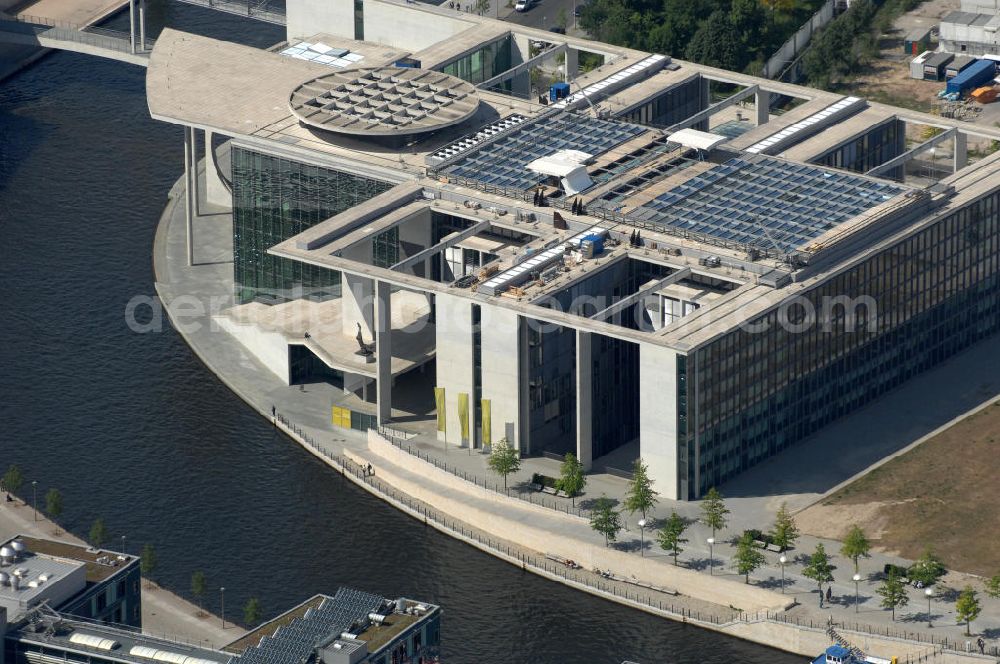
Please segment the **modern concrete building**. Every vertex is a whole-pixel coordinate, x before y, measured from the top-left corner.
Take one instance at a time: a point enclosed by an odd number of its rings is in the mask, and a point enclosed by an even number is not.
[[[217,158],[209,153],[208,198],[233,207],[235,305],[217,320],[284,383],[326,380],[348,399],[334,408],[334,424],[359,428],[385,424],[479,449],[505,437],[525,455],[577,455],[589,469],[624,468],[641,456],[664,497],[691,500],[998,329],[999,156],[969,153],[968,142],[1000,139],[1000,132],[866,101],[427,6],[389,0],[288,1],[288,42],[268,52],[165,29],[151,56],[147,84],[151,116],[185,127],[189,191],[199,131],[231,138],[232,174],[217,172]],[[550,102],[546,80],[570,80],[570,96]],[[929,170],[924,163],[935,147],[950,156]],[[927,125],[941,130],[928,141],[916,138]]]
[[[11,611],[5,604],[0,606],[0,664],[51,664],[66,662],[93,664],[154,664],[158,662],[173,662],[181,664],[398,664],[405,662],[428,664],[439,661],[441,608],[403,598],[392,600],[342,587],[334,596],[318,595],[219,650],[202,647],[144,634],[134,629],[81,620],[52,608],[52,602],[35,601],[25,610]],[[46,572],[57,576],[68,569]]]
[[[18,536],[0,546],[0,607],[6,609],[8,618],[15,619],[33,607],[43,604],[66,615],[111,624],[137,626],[141,624],[140,570],[138,557],[102,549],[89,548],[68,543],[24,536]]]

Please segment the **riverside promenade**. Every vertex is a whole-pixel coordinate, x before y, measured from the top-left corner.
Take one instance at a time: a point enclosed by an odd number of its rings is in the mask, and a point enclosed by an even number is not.
[[[934,628],[925,629],[927,614],[915,600],[908,620],[896,624],[877,604],[873,574],[881,557],[865,562],[864,590],[856,596],[845,561],[837,560],[836,601],[825,610],[818,609],[815,586],[800,575],[801,555],[810,551],[816,540],[803,537],[783,572],[773,559],[746,584],[731,568],[732,549],[721,540],[709,551],[701,524],[692,526],[681,569],[676,567],[632,526],[616,548],[606,548],[584,518],[569,509],[558,510],[531,504],[479,486],[489,481],[476,473],[485,461],[480,456],[423,442],[426,457],[434,454],[432,462],[389,448],[389,443],[356,431],[331,428],[329,410],[342,396],[329,385],[287,386],[211,320],[232,304],[231,217],[227,210],[212,208],[202,201],[194,226],[195,265],[186,265],[181,182],[175,185],[157,230],[154,249],[156,288],[174,326],[213,373],[266,418],[277,412],[276,424],[328,465],[369,491],[431,526],[525,569],[630,606],[805,655],[815,655],[834,638],[825,629],[831,620],[846,638],[872,654],[912,661],[985,661],[992,658],[965,652],[965,640],[943,601],[931,609]],[[588,495],[621,496],[625,482],[617,477],[593,477]],[[697,503],[663,503],[657,516],[672,509],[696,516]],[[579,571],[556,561],[571,557],[585,568]],[[526,471],[543,460],[526,460]],[[456,485],[456,475],[473,480]],[[443,459],[450,469],[437,472]],[[829,551],[839,548],[835,542],[826,543]],[[361,470],[372,464],[374,476]],[[613,575],[596,575],[594,567]]]
[[[219,648],[245,635],[246,631],[228,620],[223,630],[220,618],[200,610],[193,604],[148,580],[144,579],[142,585],[142,618],[143,630],[146,634],[206,647]],[[20,534],[85,546],[86,542],[67,532],[40,513],[36,516],[32,506],[16,500],[11,502],[0,501],[0,540],[4,541]]]

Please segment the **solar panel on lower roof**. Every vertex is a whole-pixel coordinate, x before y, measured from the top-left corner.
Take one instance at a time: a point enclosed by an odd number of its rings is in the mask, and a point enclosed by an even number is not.
[[[527,164],[536,159],[551,155],[560,150],[567,149],[577,150],[597,156],[646,131],[644,127],[568,113],[562,113],[531,124],[491,143],[443,169],[442,173],[518,189],[527,189],[541,182],[544,176],[527,170]]]

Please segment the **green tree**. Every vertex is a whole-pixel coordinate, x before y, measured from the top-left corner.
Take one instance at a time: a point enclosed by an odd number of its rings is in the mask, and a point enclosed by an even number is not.
[[[832,571],[837,568],[831,564],[829,556],[826,552],[822,543],[818,543],[815,551],[811,556],[809,562],[802,572],[804,576],[817,582],[819,591],[819,604],[821,609],[824,606],[823,583],[832,583],[833,579]]]
[[[573,453],[567,453],[561,466],[560,471],[560,479],[557,484],[558,489],[570,496],[575,508],[575,497],[579,495],[583,490],[586,484],[586,476],[584,472],[583,464],[579,461]]]
[[[876,593],[883,597],[880,604],[884,608],[890,608],[892,612],[892,619],[895,620],[895,609],[904,607],[908,604],[909,598],[904,584],[895,572],[891,572],[882,584],[876,588]]]
[[[672,555],[676,567],[679,554],[684,552],[680,545],[689,541],[682,536],[687,526],[683,519],[674,510],[670,516],[659,530],[657,537],[658,542],[661,548]]]
[[[46,504],[46,511],[53,519],[57,519],[63,512],[63,500],[61,492],[55,488],[50,488],[46,494],[45,498]]]
[[[717,530],[721,530],[725,528],[727,524],[726,516],[731,512],[726,506],[722,494],[714,487],[710,488],[703,501],[702,506],[703,520],[712,530],[712,537],[714,538]]]
[[[966,636],[971,636],[971,622],[975,620],[981,613],[981,606],[977,594],[972,587],[967,585],[961,592],[956,603],[956,619],[958,623],[966,623]]]
[[[206,581],[205,574],[199,570],[192,573],[191,584],[191,590],[197,601],[200,613],[202,610],[203,597],[206,591]]]
[[[488,462],[489,468],[495,473],[503,477],[505,491],[507,488],[507,480],[509,475],[517,472],[520,468],[520,459],[519,452],[511,446],[504,436],[492,446],[492,450]]]
[[[788,548],[792,547],[799,535],[799,531],[795,522],[788,510],[786,503],[782,503],[776,515],[774,526],[771,535],[773,543],[779,547],[781,552],[785,552]]]
[[[146,543],[143,548],[140,555],[140,572],[147,580],[152,581],[156,569],[158,561],[156,552],[152,544]]]
[[[604,495],[597,500],[592,513],[590,521],[591,527],[605,537],[606,547],[612,541],[616,540],[618,533],[622,530],[622,525],[619,512],[614,509],[614,503]]]
[[[845,538],[840,551],[842,555],[852,560],[854,564],[855,573],[859,572],[859,559],[863,557],[868,558],[870,555],[871,544],[864,532],[857,524],[852,525]]]
[[[762,566],[765,562],[765,555],[755,546],[752,532],[744,532],[738,541],[735,555],[733,560],[734,566],[739,573],[745,575],[745,583],[749,584],[749,574]]]
[[[253,597],[248,600],[243,609],[244,615],[244,622],[247,627],[253,627],[261,621],[262,617],[262,610],[258,598]]]
[[[93,523],[90,529],[89,536],[89,540],[94,547],[101,548],[108,541],[109,535],[103,518],[98,518]]]
[[[23,473],[17,465],[11,465],[3,475],[3,489],[11,493],[17,494],[23,485],[24,481]]]
[[[484,15],[488,13],[491,6],[490,0],[476,0],[475,7],[475,11],[480,15]]]
[[[566,30],[569,22],[567,13],[565,7],[561,7],[557,13],[556,21],[556,25],[560,27],[564,30]]]
[[[934,554],[930,548],[927,548],[920,558],[911,565],[906,574],[911,580],[918,581],[926,586],[932,585],[946,572],[945,568],[941,560]]]
[[[628,485],[624,499],[624,508],[632,514],[640,512],[644,520],[647,514],[658,502],[657,493],[652,487],[654,481],[649,477],[647,465],[640,459],[636,459],[633,464],[632,477]]]
[[[742,54],[740,36],[726,11],[719,10],[712,13],[707,20],[700,26],[691,39],[686,50],[686,58],[708,66],[731,70],[741,70],[746,63],[746,56]]]
[[[1000,598],[1000,574],[993,576],[985,582],[985,591],[988,596],[994,598]]]

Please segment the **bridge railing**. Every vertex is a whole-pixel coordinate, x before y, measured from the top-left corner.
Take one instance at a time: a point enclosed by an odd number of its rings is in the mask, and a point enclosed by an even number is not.
[[[93,26],[84,26],[74,23],[36,16],[21,14],[16,16],[0,19],[0,29],[65,41],[85,44],[119,52],[131,53],[131,36],[128,32]],[[155,41],[147,37],[144,50],[151,49]],[[141,49],[143,45],[136,44]]]
[[[286,11],[283,5],[272,0],[179,0],[182,2],[259,20],[283,26],[286,22]]]

